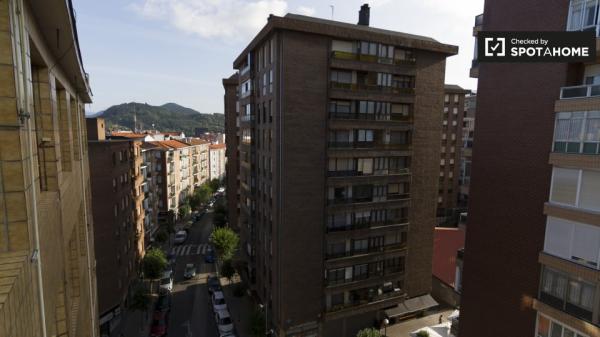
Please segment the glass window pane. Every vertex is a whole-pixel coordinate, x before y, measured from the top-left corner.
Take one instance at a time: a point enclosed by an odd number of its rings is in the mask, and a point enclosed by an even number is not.
[[[552,322],[551,327],[551,337],[562,337],[562,326],[554,322]]]
[[[580,207],[593,210],[600,211],[600,171],[593,171],[585,170],[582,174],[582,183],[580,193],[579,201]]]
[[[595,25],[597,12],[597,1],[595,0],[587,0],[586,5],[584,13],[584,21],[583,23],[584,27],[587,27]]]
[[[600,141],[600,118],[588,118],[587,123],[586,132],[585,130],[584,140],[587,141]]]
[[[583,12],[583,4],[579,1],[572,1],[571,6],[571,16],[569,19],[569,30],[577,30],[581,29],[581,20]]]
[[[546,317],[538,315],[538,319],[537,336],[540,337],[549,337],[549,333],[550,321]]]
[[[554,202],[567,204],[571,205],[575,205],[579,172],[579,170],[568,169],[558,168],[554,168],[553,172],[552,187],[551,193],[550,200]]]

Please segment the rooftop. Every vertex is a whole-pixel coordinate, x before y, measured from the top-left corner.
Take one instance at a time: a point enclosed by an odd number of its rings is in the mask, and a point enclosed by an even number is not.
[[[209,148],[212,149],[225,149],[226,147],[226,145],[224,144],[213,144],[209,145]]]
[[[341,39],[354,40],[365,40],[387,44],[402,46],[409,48],[432,51],[452,55],[456,55],[459,51],[457,46],[441,43],[432,38],[383,29],[367,26],[317,18],[295,14],[288,14],[283,17],[270,15],[267,23],[236,59],[234,62],[234,68],[241,68],[241,66],[246,59],[246,55],[252,50],[275,29],[282,29],[329,36]]]

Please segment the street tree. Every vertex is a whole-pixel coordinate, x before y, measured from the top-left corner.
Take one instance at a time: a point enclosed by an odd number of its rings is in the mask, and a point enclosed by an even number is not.
[[[190,206],[187,202],[179,206],[178,214],[180,219],[183,218],[185,218],[190,212],[191,211]]]
[[[146,252],[142,262],[142,266],[145,279],[146,278],[153,280],[160,278],[165,269],[167,265],[166,257],[164,253],[161,249],[157,248],[153,248]]]
[[[228,279],[229,283],[231,283],[234,276],[236,272],[231,259],[230,259],[223,261],[221,268],[221,275],[224,277]]]
[[[235,253],[238,248],[239,242],[239,237],[232,229],[225,227],[216,227],[211,234],[210,239],[215,248],[216,254],[217,252],[217,257],[220,261],[224,261],[232,259]]]
[[[139,311],[141,316],[145,315],[150,306],[150,298],[144,286],[141,284],[134,289],[134,293],[131,300],[129,305],[129,309],[133,311]],[[141,324],[140,329],[141,330],[143,329],[144,319],[140,319]]]
[[[210,180],[208,183],[210,188],[212,192],[212,193],[216,192],[221,185],[221,181],[218,179],[217,178]]]

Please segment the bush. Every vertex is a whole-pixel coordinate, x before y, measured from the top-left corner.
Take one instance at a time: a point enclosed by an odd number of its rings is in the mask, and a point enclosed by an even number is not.
[[[428,337],[430,336],[429,332],[425,330],[420,330],[422,331],[417,332],[416,336],[419,337]]]
[[[381,337],[381,335],[379,331],[373,328],[366,328],[361,330],[357,333],[356,337]]]
[[[183,218],[189,214],[191,210],[190,205],[187,203],[185,203],[181,205],[180,204],[178,214],[180,218]]]
[[[236,272],[231,260],[229,259],[228,259],[224,261],[223,262],[221,266],[221,275],[229,280],[230,284],[232,279]]]
[[[162,229],[156,233],[155,237],[155,241],[160,244],[162,244],[166,242],[168,240],[169,236],[169,235],[165,229]]]

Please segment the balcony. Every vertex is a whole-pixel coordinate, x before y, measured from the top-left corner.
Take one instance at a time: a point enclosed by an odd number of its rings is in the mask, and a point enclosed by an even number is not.
[[[411,149],[411,144],[391,144],[383,143],[372,141],[373,142],[363,141],[354,142],[344,141],[330,141],[328,144],[330,149],[370,149],[393,150],[400,150],[407,151]]]
[[[339,259],[343,258],[354,257],[371,254],[387,252],[388,251],[392,251],[404,249],[406,248],[406,243],[398,243],[394,244],[370,247],[366,249],[358,250],[352,250],[341,252],[334,253],[330,253],[326,254],[326,260],[335,259]]]
[[[382,121],[405,122],[412,122],[413,118],[412,114],[407,115],[394,113],[386,115],[382,114],[378,114],[370,113],[371,114],[363,113],[354,113],[334,112],[330,112],[330,119],[349,120],[354,120],[377,121]]]
[[[370,174],[365,174],[361,171],[356,170],[336,171],[328,171],[328,177],[370,177],[377,176],[400,175],[410,175],[410,168],[402,168],[398,169],[377,170]]]
[[[406,297],[404,292],[399,289],[395,289],[391,291],[379,293],[371,292],[365,297],[354,296],[346,303],[334,305],[326,310],[326,319],[335,319],[343,316],[347,313],[355,314],[359,311],[363,312],[384,308],[395,305],[400,300]]]
[[[584,85],[564,87],[561,88],[560,99],[567,99],[580,98],[600,96],[600,84],[592,84],[590,85]]]
[[[398,219],[377,221],[365,220],[353,220],[350,224],[338,225],[328,225],[326,228],[327,233],[332,233],[339,232],[356,230],[372,228],[403,224],[408,224],[408,218],[400,218]]]
[[[401,194],[388,194],[384,196],[372,196],[374,195],[366,196],[355,197],[345,198],[341,198],[329,199],[328,202],[329,205],[352,204],[362,203],[383,202],[397,200],[405,200],[410,198],[410,193],[403,193]]]
[[[331,57],[335,59],[357,61],[375,63],[399,65],[413,65],[417,62],[414,58],[410,59],[396,59],[385,57],[380,57],[376,55],[370,55],[354,53],[342,51],[332,51]]]
[[[396,94],[414,94],[414,88],[408,87],[400,87],[384,86],[373,84],[353,83],[349,83],[335,82],[331,81],[331,89],[340,89],[354,91],[364,91],[377,93]]]

